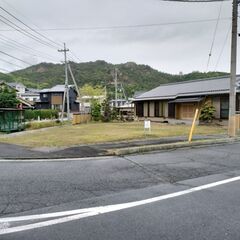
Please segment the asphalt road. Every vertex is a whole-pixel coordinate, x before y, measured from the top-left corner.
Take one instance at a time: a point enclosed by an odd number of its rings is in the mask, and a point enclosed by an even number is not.
[[[0,162],[0,239],[22,239],[26,240],[43,239],[119,239],[185,239],[223,239],[240,240],[240,178],[230,182],[235,177],[240,176],[240,143],[234,144],[191,149],[185,149],[141,155],[122,157],[109,157],[84,161],[50,162]],[[206,188],[201,188],[207,184],[220,183]],[[141,205],[138,201],[149,199]],[[56,214],[51,216],[41,215],[50,213]],[[197,191],[193,190],[196,186],[200,186]],[[17,219],[16,216],[23,216],[23,219]],[[73,215],[70,211],[77,210]],[[34,215],[27,220],[28,215]],[[14,231],[7,234],[7,230]],[[228,181],[222,183],[222,179]],[[118,205],[126,202],[126,205]],[[151,200],[160,197],[155,201]],[[97,208],[104,205],[104,208]],[[167,194],[178,193],[174,195]]]

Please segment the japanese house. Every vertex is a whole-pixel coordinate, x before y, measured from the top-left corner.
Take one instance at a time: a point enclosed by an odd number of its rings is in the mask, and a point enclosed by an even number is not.
[[[135,104],[135,114],[139,119],[147,117],[148,118],[157,121],[174,119],[175,120],[190,120],[193,118],[196,108],[200,108],[204,103],[208,102],[214,106],[216,110],[215,115],[215,119],[221,120],[228,119],[229,109],[229,97],[230,79],[229,75],[224,77],[187,81],[173,83],[160,85],[160,86],[138,96],[133,100]],[[237,76],[236,91],[237,91],[236,98],[236,111],[240,111],[240,90],[239,88],[240,76]]]

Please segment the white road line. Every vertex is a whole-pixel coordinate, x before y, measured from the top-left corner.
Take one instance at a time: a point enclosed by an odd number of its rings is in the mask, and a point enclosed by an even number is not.
[[[41,214],[31,215],[14,217],[2,218],[0,218],[0,224],[3,223],[9,222],[13,222],[26,221],[43,219],[60,217],[65,216],[75,215],[97,210],[100,207],[94,207],[92,208],[79,209],[68,211],[64,211],[51,213]]]
[[[89,208],[87,213],[85,209],[80,209],[71,211],[67,211],[65,217],[46,221],[20,226],[9,228],[4,229],[0,229],[0,235],[19,232],[54,225],[68,222],[81,219],[106,213],[118,211],[152,203],[181,196],[200,191],[208,189],[240,180],[240,176],[220,181],[204,185],[181,191],[148,199],[132,202],[120,204],[104,206],[100,207],[93,208]],[[73,212],[74,211],[78,211],[82,214],[70,215],[72,216],[66,216],[69,212]],[[3,217],[0,222],[6,222]],[[36,216],[36,215],[25,216],[25,217]],[[12,221],[15,219],[11,217]],[[59,214],[58,212],[54,214]],[[17,219],[18,217],[14,218]]]
[[[105,160],[114,158],[118,158],[115,156],[100,156],[96,157],[92,157],[74,158],[65,158],[41,159],[22,159],[1,159],[0,157],[0,163],[17,162],[25,163],[38,162],[57,162],[74,161],[82,161],[101,160]]]

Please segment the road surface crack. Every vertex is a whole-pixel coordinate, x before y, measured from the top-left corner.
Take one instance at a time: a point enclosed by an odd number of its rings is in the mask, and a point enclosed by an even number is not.
[[[140,164],[129,158],[125,156],[123,157],[121,157],[125,160],[138,167],[141,168],[144,173],[153,178],[156,180],[160,181],[161,182],[169,182],[161,176],[160,176],[150,169],[146,167],[141,164]]]

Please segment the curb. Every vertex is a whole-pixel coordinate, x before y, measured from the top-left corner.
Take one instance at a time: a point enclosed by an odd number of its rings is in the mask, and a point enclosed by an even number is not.
[[[0,157],[0,163],[3,162],[52,162],[75,161],[79,161],[99,159],[99,160],[104,159],[115,156],[131,155],[132,154],[142,153],[154,151],[169,150],[173,150],[183,148],[194,148],[215,145],[227,144],[227,143],[231,144],[232,143],[238,142],[240,141],[240,137],[236,137],[238,138],[228,138],[208,139],[196,140],[191,143],[187,142],[188,141],[183,142],[167,143],[163,144],[159,144],[140,146],[112,149],[106,149],[106,154],[96,156],[86,157],[54,157],[50,158],[41,157],[43,158],[37,157],[25,157],[20,158],[6,157]]]
[[[71,162],[78,161],[83,161],[100,160],[105,160],[110,158],[114,156],[113,155],[109,156],[110,155],[107,155],[103,156],[88,157],[76,158],[0,158],[0,163],[9,162],[9,163],[14,162],[30,163],[31,162],[62,162],[69,161],[67,162],[73,161]]]
[[[239,142],[240,138],[228,138],[226,139],[221,139],[201,140],[197,140],[191,143],[187,142],[179,142],[167,144],[148,145],[144,146],[136,147],[123,148],[115,149],[108,150],[108,153],[112,155],[118,156],[132,154],[148,152],[152,151],[165,150],[193,147],[198,147],[211,145],[215,145],[227,143],[232,143]]]

